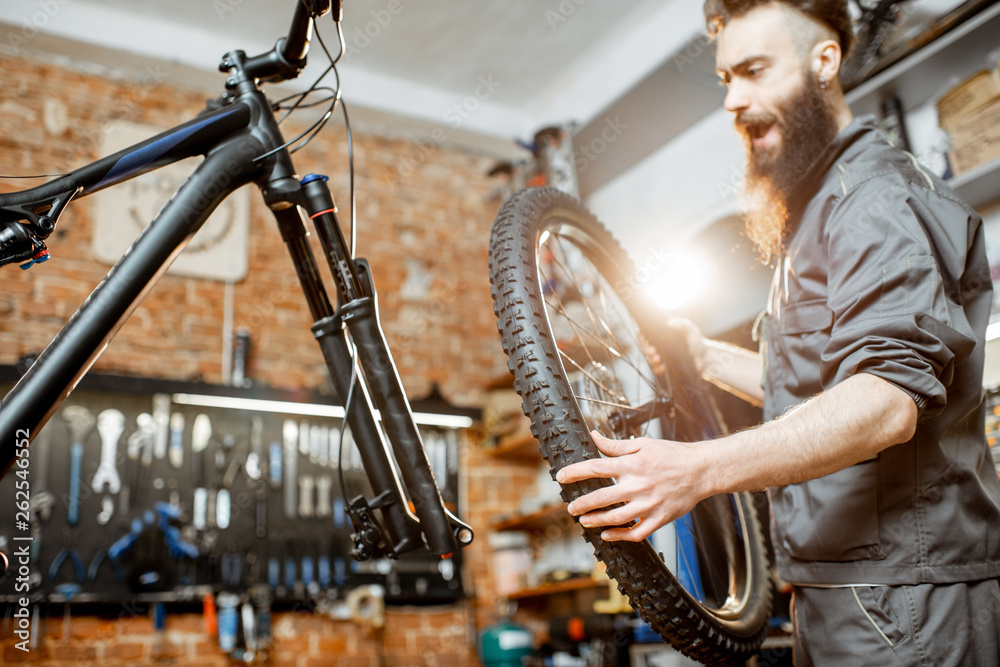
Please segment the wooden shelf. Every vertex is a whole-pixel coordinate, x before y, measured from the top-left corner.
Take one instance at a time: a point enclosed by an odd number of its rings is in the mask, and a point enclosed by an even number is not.
[[[905,113],[938,96],[954,83],[985,66],[985,55],[997,47],[995,36],[1000,28],[1000,4],[994,4],[955,26],[929,43],[858,85],[845,96],[855,115],[878,113],[882,97],[891,93],[899,98]]]
[[[516,531],[541,532],[563,518],[568,522],[572,520],[566,511],[567,503],[559,502],[541,508],[528,514],[514,516],[495,522],[492,527],[494,531]]]
[[[521,600],[544,597],[558,594],[599,588],[607,585],[607,581],[599,581],[589,577],[579,577],[549,584],[545,584],[535,588],[521,590],[507,595],[507,599],[512,600]]]
[[[539,452],[539,443],[530,433],[523,435],[514,437],[509,439],[502,437],[497,446],[488,451],[493,456],[504,458],[512,458],[541,461],[541,456]]]

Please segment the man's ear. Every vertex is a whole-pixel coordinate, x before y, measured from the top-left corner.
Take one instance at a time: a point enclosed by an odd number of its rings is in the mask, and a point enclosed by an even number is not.
[[[837,76],[841,65],[841,50],[839,44],[834,40],[822,40],[813,46],[810,53],[810,63],[812,71],[819,81],[829,83],[837,80]]]

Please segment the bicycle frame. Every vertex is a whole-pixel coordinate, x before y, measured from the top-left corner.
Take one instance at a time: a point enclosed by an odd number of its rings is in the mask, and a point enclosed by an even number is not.
[[[348,509],[355,526],[355,557],[395,556],[426,544],[428,551],[445,558],[472,540],[472,530],[444,507],[378,319],[375,290],[366,261],[351,257],[324,177],[312,175],[300,180],[259,82],[274,79],[261,75],[262,69],[275,66],[271,57],[248,58],[238,50],[225,55],[222,66],[231,72],[220,108],[35,188],[0,196],[0,227],[26,219],[26,226],[50,234],[61,211],[73,200],[188,157],[204,154],[204,160],[136,240],[0,404],[0,476],[6,473],[14,460],[17,442],[32,438],[66,398],[140,302],[215,209],[231,192],[253,181],[276,218],[315,323],[313,327],[339,398],[352,397],[346,416],[376,495],[352,500]],[[332,306],[307,237],[302,210],[311,218],[334,279],[340,308]],[[408,510],[407,497],[392,465],[388,448],[373,414],[379,412],[416,516]],[[373,509],[381,509],[385,531],[373,517]],[[292,28],[300,27],[301,4]]]

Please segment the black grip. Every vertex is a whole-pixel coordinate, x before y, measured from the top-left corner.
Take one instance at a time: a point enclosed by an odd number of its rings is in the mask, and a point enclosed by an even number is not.
[[[294,63],[301,61],[307,55],[312,29],[312,20],[329,12],[331,8],[331,0],[298,0],[292,22],[287,36],[280,46],[282,56],[286,61]]]

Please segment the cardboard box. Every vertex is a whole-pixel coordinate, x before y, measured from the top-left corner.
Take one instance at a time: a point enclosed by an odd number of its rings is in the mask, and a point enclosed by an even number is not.
[[[981,70],[953,88],[943,95],[936,104],[940,126],[950,132],[955,125],[961,123],[971,115],[1000,98],[1000,68]]]
[[[1000,158],[1000,95],[990,102],[956,121],[948,130],[952,144],[950,158],[953,171],[956,176],[978,166]]]

